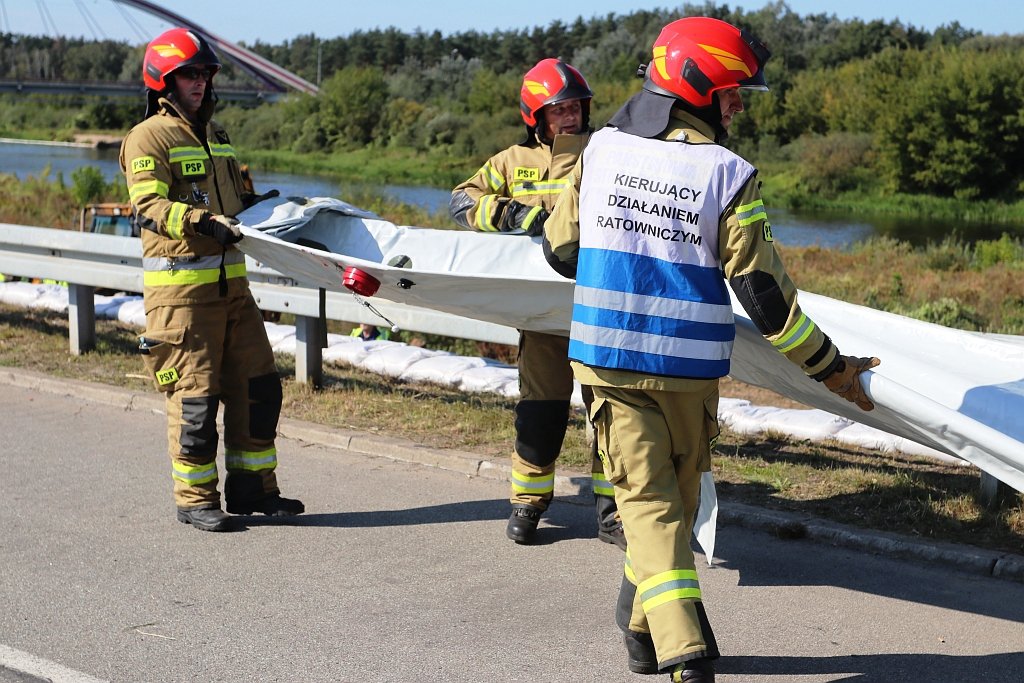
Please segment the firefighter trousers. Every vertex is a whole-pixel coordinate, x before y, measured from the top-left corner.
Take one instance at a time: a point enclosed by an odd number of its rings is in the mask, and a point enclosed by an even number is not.
[[[281,383],[261,315],[250,293],[205,304],[158,306],[147,312],[147,328],[140,345],[147,368],[160,390],[166,394],[167,434],[176,506],[183,509],[219,508],[220,504],[216,458],[218,447],[217,416],[220,404],[224,404],[225,498],[243,504],[279,493],[275,473],[277,458],[275,440],[282,399]]]
[[[568,337],[521,330],[518,362],[520,399],[515,408],[516,441],[512,461],[511,504],[532,506],[545,511],[553,497],[556,460],[561,450],[570,414],[570,401],[574,386],[573,375],[568,356]],[[613,493],[605,478],[604,470],[595,448],[592,453],[592,479],[598,523],[603,528],[613,528],[618,524]],[[584,403],[589,407],[594,393],[585,385],[582,389]]]
[[[710,445],[717,436],[718,380],[709,380],[694,392],[670,392],[595,386],[592,418],[597,434],[598,449],[615,496],[628,546],[623,580],[618,601],[617,624],[625,631],[651,634],[661,671],[697,657],[718,657],[717,645],[703,606],[690,540],[697,508],[701,474],[710,469]]]

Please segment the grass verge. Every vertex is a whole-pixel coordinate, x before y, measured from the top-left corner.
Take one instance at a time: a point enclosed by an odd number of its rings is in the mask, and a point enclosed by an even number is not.
[[[978,474],[973,468],[855,448],[835,443],[814,443],[773,436],[748,437],[725,431],[712,461],[721,499],[811,515],[842,523],[1016,553],[1024,553],[1024,494],[1011,493],[993,510],[978,501]],[[466,394],[436,385],[403,383],[357,369],[335,366],[325,368],[325,387],[317,392],[293,382],[294,364],[292,357],[278,356],[278,366],[285,383],[284,416],[327,425],[403,437],[431,447],[468,450],[498,461],[508,457],[514,436],[512,426],[513,401],[489,394]],[[68,354],[68,326],[65,314],[0,306],[0,366],[17,367],[54,375],[141,390],[152,389],[134,350],[136,330],[112,321],[97,321],[97,350],[79,357]],[[589,454],[585,443],[583,414],[574,413],[561,459],[564,468],[582,473],[589,470]],[[747,397],[757,401],[772,400],[758,390],[726,380],[722,394]]]

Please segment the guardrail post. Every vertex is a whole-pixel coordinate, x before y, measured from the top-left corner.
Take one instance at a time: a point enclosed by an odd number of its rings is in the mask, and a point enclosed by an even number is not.
[[[986,472],[982,471],[980,474],[980,490],[979,497],[982,503],[988,508],[992,509],[998,506],[1009,488],[997,478]]]
[[[319,291],[319,306],[320,312],[317,317],[305,316],[296,316],[295,324],[296,334],[295,365],[296,382],[303,384],[310,384],[315,388],[321,388],[323,377],[323,357],[322,350],[326,345],[326,292],[322,287]]]
[[[74,355],[79,355],[95,349],[96,336],[95,327],[95,310],[94,287],[70,283],[68,287],[68,301],[70,353]]]

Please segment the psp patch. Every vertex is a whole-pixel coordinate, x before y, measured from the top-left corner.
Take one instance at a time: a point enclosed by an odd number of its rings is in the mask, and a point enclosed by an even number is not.
[[[773,242],[773,236],[770,224],[766,220],[763,225],[763,230],[764,238],[766,242]]]
[[[514,170],[514,180],[521,182],[534,182],[540,180],[540,169],[535,167],[516,167]]]
[[[155,170],[155,159],[151,156],[144,156],[132,160],[131,164],[132,174],[138,174],[144,172]]]
[[[180,378],[178,371],[174,368],[167,369],[156,372],[156,378],[159,385],[164,386],[178,381]]]
[[[206,175],[205,164],[204,160],[190,160],[181,162],[182,174],[186,176]]]

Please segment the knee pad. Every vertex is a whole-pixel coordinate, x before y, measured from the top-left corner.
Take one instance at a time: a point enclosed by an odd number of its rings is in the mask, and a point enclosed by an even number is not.
[[[255,439],[272,440],[276,437],[278,424],[282,402],[282,388],[279,375],[275,372],[269,374],[249,379],[249,395],[250,403],[249,426],[250,436]]]
[[[538,467],[545,467],[554,462],[560,452],[566,431],[569,413],[569,401],[550,400],[548,401],[521,401],[515,406],[516,453],[524,460]]]
[[[208,397],[189,397],[181,399],[182,409],[182,422],[179,435],[179,444],[183,455],[208,455],[216,453],[218,444],[218,435],[216,425],[216,420],[219,403],[219,396]]]

